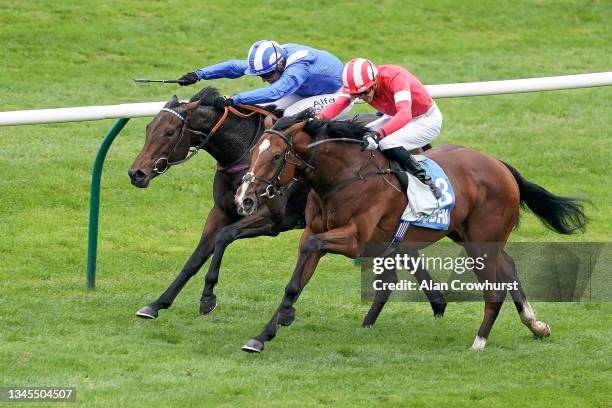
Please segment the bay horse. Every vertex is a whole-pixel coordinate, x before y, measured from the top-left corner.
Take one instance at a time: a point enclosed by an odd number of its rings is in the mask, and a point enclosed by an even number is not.
[[[128,171],[132,184],[137,187],[146,188],[152,179],[165,172],[172,166],[186,162],[200,149],[207,151],[218,163],[213,184],[213,194],[214,204],[207,217],[199,243],[178,275],[166,290],[153,302],[139,309],[136,313],[138,317],[153,319],[158,318],[159,310],[169,308],[184,286],[199,270],[212,254],[212,260],[205,277],[205,283],[200,302],[200,314],[207,314],[213,311],[218,303],[213,289],[218,281],[221,262],[226,247],[235,240],[260,236],[275,236],[282,232],[304,226],[304,216],[309,188],[303,180],[293,180],[280,191],[268,191],[266,196],[275,196],[256,211],[252,211],[248,214],[238,212],[233,199],[234,192],[248,169],[250,161],[249,149],[258,141],[266,126],[271,126],[275,118],[283,113],[272,105],[265,107],[246,105],[221,109],[214,107],[213,102],[220,95],[215,88],[206,87],[201,90],[186,103],[180,103],[175,95],[147,126],[144,146]],[[442,317],[447,304],[438,290],[424,291],[430,301],[435,317]],[[415,276],[419,281],[432,280],[427,271],[421,268]],[[281,324],[290,325],[295,316],[288,312],[281,320]],[[365,114],[360,120],[368,122],[373,119]]]
[[[302,291],[311,278],[321,257],[326,253],[342,254],[350,258],[376,255],[364,253],[367,243],[391,242],[407,203],[406,195],[395,178],[388,175],[389,162],[380,151],[364,151],[359,142],[368,129],[357,123],[319,120],[306,110],[294,117],[283,118],[264,134],[252,149],[250,169],[236,195],[236,205],[248,213],[257,210],[262,203],[259,192],[271,185],[282,186],[298,174],[306,179],[311,188],[306,209],[306,226],[299,242],[299,254],[294,271],[286,287],[280,305],[260,334],[247,342],[242,349],[248,352],[262,352],[265,343],[276,336],[280,317],[292,309]],[[448,176],[456,195],[456,201],[448,230],[435,230],[411,226],[402,240],[423,248],[447,236],[463,245],[470,256],[477,259],[486,253],[483,269],[475,271],[480,281],[496,282],[496,277],[518,283],[518,287],[510,292],[521,320],[537,337],[550,336],[550,328],[545,322],[537,320],[520,284],[513,260],[502,248],[518,221],[520,208],[527,206],[549,228],[561,234],[569,234],[585,228],[587,220],[580,199],[554,195],[542,187],[527,180],[514,168],[494,158],[465,147],[446,145],[424,152],[426,156],[439,164]],[[492,327],[506,296],[504,291],[484,291],[484,317],[472,346],[473,350],[483,350]],[[363,323],[366,328],[373,325],[391,293],[387,291],[377,293]],[[477,243],[501,243],[501,245],[481,245]],[[394,271],[387,281],[394,281]]]

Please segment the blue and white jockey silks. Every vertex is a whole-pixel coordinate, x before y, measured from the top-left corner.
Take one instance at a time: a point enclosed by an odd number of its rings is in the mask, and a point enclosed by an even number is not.
[[[289,43],[280,46],[286,55],[285,67],[278,81],[266,87],[236,94],[231,97],[235,104],[258,104],[271,103],[290,95],[296,96],[295,101],[314,96],[326,95],[333,96],[338,92],[342,85],[342,75],[343,65],[340,60],[328,52],[297,44]],[[210,66],[201,68],[195,71],[199,78],[207,80],[221,78],[238,78],[250,72],[249,60],[230,60]],[[263,59],[260,65],[257,60],[258,56],[254,56],[254,68],[263,66]],[[261,55],[270,58],[269,50]],[[278,106],[282,108],[287,106]]]
[[[437,206],[430,214],[422,214],[414,204],[418,202],[421,196],[411,196],[411,190],[409,185],[408,194],[409,204],[402,215],[401,219],[402,223],[398,232],[403,228],[408,226],[403,224],[408,223],[412,225],[427,228],[441,230],[447,230],[449,226],[451,218],[451,211],[455,203],[455,195],[451,184],[445,173],[439,165],[430,159],[420,161],[421,165],[441,192],[442,196],[438,199]],[[428,198],[433,196],[428,186],[427,188],[423,190],[422,197]],[[413,181],[411,176],[409,184]]]

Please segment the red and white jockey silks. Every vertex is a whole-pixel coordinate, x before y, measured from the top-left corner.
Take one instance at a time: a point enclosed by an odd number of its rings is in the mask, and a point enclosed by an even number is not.
[[[360,93],[368,89],[374,82],[378,73],[378,69],[371,61],[361,58],[355,58],[351,60],[344,66],[342,75],[343,85],[342,90],[344,93],[351,94]]]
[[[433,106],[433,101],[428,91],[418,79],[404,68],[396,65],[379,65],[376,78],[377,88],[370,106],[381,112],[393,118],[377,131],[381,139],[403,127],[413,118],[425,114]],[[336,117],[349,105],[354,97],[345,92],[337,98],[335,103],[328,106],[316,116],[322,119],[331,119]]]

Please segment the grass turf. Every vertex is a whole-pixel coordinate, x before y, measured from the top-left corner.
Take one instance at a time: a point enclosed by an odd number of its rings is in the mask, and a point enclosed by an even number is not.
[[[158,296],[178,271],[197,242],[203,218],[210,206],[214,161],[204,155],[154,181],[148,190],[131,188],[125,171],[141,147],[146,119],[132,119],[110,150],[103,177],[98,289],[89,293],[84,288],[90,169],[100,141],[112,121],[0,128],[0,386],[76,386],[79,404],[89,406],[200,405],[223,406],[446,406],[606,406],[610,405],[612,308],[608,303],[576,304],[536,303],[537,314],[552,325],[552,338],[535,342],[510,305],[504,305],[484,354],[467,352],[481,318],[482,304],[450,304],[445,319],[433,321],[428,304],[389,304],[374,330],[358,326],[368,306],[359,302],[359,273],[345,257],[326,256],[298,304],[296,324],[282,331],[261,356],[245,355],[239,345],[258,332],[277,304],[294,263],[299,232],[238,242],[227,249],[218,290],[219,308],[208,317],[197,316],[202,277],[196,277],[170,310],[162,312],[158,321],[139,321],[132,313]],[[343,60],[359,55],[378,62],[403,64],[428,84],[476,81],[606,71],[612,66],[611,3],[599,1],[477,2],[343,2],[320,1],[299,5],[289,2],[139,2],[135,1],[23,2],[9,0],[0,4],[0,89],[3,96],[0,110],[60,107],[166,100],[174,93],[187,98],[199,88],[132,84],[130,77],[175,77],[208,63],[243,56],[252,41],[262,38],[299,42],[332,51]],[[559,194],[581,194],[594,202],[586,211],[592,220],[586,233],[569,239],[549,232],[530,214],[510,239],[518,241],[608,241],[610,237],[611,88],[438,100],[446,122],[437,143],[462,143],[510,162],[529,179]],[[227,94],[260,85],[255,78],[211,83]]]

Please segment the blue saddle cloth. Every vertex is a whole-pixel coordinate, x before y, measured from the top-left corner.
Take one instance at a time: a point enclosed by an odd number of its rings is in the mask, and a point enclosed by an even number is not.
[[[442,193],[442,197],[438,200],[439,208],[433,212],[430,216],[424,217],[417,220],[406,220],[402,219],[402,222],[421,227],[440,230],[448,230],[451,218],[451,211],[455,204],[455,194],[451,184],[447,176],[441,167],[434,161],[430,159],[426,159],[420,162],[421,165]]]

